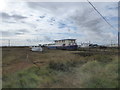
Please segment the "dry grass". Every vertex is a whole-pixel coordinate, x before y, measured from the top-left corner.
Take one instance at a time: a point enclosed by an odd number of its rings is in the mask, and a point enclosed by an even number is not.
[[[3,55],[2,59],[3,69],[3,73],[6,72],[8,73],[12,71],[15,71],[16,71],[18,67],[20,71],[20,66],[22,70],[24,66],[25,69],[25,65],[23,65],[25,62],[26,66],[26,67],[35,64],[39,66],[47,65],[50,64],[48,63],[52,61],[59,62],[65,62],[75,60],[77,60],[83,58],[78,55],[72,54],[72,52],[71,51],[55,50],[48,50],[44,52],[33,52],[29,50],[31,49],[27,48],[3,48],[2,53],[2,57]],[[28,58],[27,56],[28,54]],[[15,70],[14,69],[15,67]],[[11,69],[13,70],[10,70]]]
[[[43,52],[33,52],[28,49],[30,48],[3,48],[3,55],[2,59],[3,63],[3,87],[9,87],[26,88],[24,87],[33,88],[42,88],[46,87],[51,88],[55,87],[60,88],[105,88],[112,87],[110,88],[118,87],[118,69],[117,64],[118,66],[117,50],[115,49],[113,53],[113,48],[111,51],[110,49],[105,51],[99,50],[95,50],[95,49],[90,51],[88,50],[80,51],[76,51],[56,50],[46,50]]]

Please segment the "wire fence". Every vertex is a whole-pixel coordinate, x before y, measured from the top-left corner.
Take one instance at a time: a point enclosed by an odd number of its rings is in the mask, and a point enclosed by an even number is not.
[[[0,40],[0,46],[29,46],[43,44],[49,43],[51,42],[46,42],[43,40],[21,40],[13,39],[15,40],[6,39],[2,39],[4,40]]]
[[[18,39],[20,40],[14,39],[15,40],[7,39],[0,39],[0,46],[38,46],[39,44],[43,45],[44,44],[51,44],[55,42],[50,40],[49,41],[43,40],[27,39],[23,40]],[[102,44],[106,46],[111,46],[112,45],[113,46],[118,45],[118,44],[111,41],[107,44]],[[77,42],[77,45],[82,45],[82,42]],[[89,44],[90,44],[90,42],[86,42],[85,42],[84,46],[86,43]]]

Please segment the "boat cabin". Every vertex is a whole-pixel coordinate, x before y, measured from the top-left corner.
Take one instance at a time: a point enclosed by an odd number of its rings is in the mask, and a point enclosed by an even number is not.
[[[62,46],[67,46],[74,45],[78,45],[76,43],[76,39],[63,39],[61,40],[55,40],[55,45]]]

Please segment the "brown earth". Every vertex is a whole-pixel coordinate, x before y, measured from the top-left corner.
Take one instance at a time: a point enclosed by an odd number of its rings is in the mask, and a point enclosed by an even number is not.
[[[39,67],[45,65],[47,65],[48,62],[52,60],[60,60],[58,61],[64,60],[63,58],[69,59],[67,58],[69,57],[65,54],[69,53],[69,51],[55,50],[46,50],[43,52],[34,52],[30,51],[30,48],[26,47],[25,48],[13,47],[9,48],[11,47],[4,47],[6,48],[2,48],[2,73],[4,74],[17,72],[17,71],[32,67],[33,66]],[[75,57],[73,56],[70,57],[71,59]]]
[[[12,73],[16,72],[23,69],[28,68],[34,65],[32,63],[24,62],[20,62],[18,63],[12,64],[2,68],[2,72],[3,74]]]
[[[91,59],[86,57],[89,56],[90,56],[92,60],[94,58],[90,55],[92,55],[92,50],[91,53],[87,53],[83,51],[79,50],[81,51],[74,51],[58,50],[44,50],[44,52],[34,52],[30,51],[30,48],[26,47],[21,47],[23,48],[17,47],[6,47],[2,48],[2,73],[4,74],[9,73],[13,73],[18,71],[21,70],[32,67],[33,65],[39,67],[45,65],[49,65],[47,64],[51,61],[56,61],[60,62],[65,61],[70,61],[75,60],[73,61],[80,60],[84,60]],[[106,52],[105,52],[100,55],[105,55],[103,54],[108,52]],[[93,53],[97,52],[98,51],[94,51]],[[109,54],[110,56],[110,53]]]

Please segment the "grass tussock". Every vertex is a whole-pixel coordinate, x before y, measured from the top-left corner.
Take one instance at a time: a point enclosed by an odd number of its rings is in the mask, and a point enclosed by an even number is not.
[[[113,61],[110,63],[105,65],[101,65],[101,63],[97,61],[93,61],[89,62],[84,65],[80,68],[77,69],[78,72],[77,77],[78,77],[80,86],[84,87],[93,88],[114,88],[118,87],[118,78],[117,80],[118,76],[118,63],[117,61]]]

